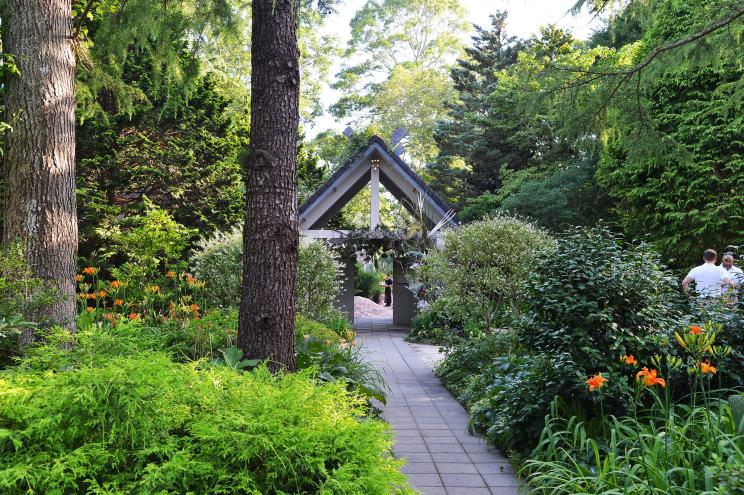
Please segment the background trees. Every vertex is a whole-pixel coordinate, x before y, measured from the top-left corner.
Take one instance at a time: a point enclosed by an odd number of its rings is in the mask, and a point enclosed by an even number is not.
[[[446,74],[448,67],[462,50],[461,37],[467,30],[463,9],[458,0],[385,0],[378,2],[369,0],[356,14],[351,22],[351,38],[344,57],[348,60],[338,77],[334,87],[344,94],[331,110],[337,118],[350,118],[359,128],[371,122],[381,126],[385,135],[399,127],[405,127],[409,132],[408,150],[414,163],[422,164],[436,156],[433,134],[435,122],[446,115],[445,102],[452,98],[452,85]]]

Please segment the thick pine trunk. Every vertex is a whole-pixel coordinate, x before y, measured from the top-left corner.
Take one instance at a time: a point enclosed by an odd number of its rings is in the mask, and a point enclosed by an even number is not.
[[[58,289],[63,300],[44,309],[34,317],[54,322],[74,329],[76,309],[74,280],[78,240],[75,177],[75,110],[74,87],[75,62],[71,37],[71,0],[6,0],[4,48],[13,58],[21,74],[7,77],[5,92],[5,119],[13,128],[6,133],[3,166],[5,185],[4,243],[21,241],[33,274]],[[34,338],[30,331],[21,338],[25,344]]]
[[[246,172],[246,215],[244,231],[244,258],[238,340],[238,345],[249,358],[269,359],[271,371],[295,370],[294,341],[295,294],[298,235],[296,200],[296,162],[299,118],[299,54],[296,35],[298,0],[254,0],[252,6],[252,47],[250,152]]]

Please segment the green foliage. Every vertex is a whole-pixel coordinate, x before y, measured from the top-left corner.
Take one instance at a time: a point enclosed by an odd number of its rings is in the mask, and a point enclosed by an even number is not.
[[[123,261],[118,271],[129,277],[141,278],[148,274],[156,272],[173,265],[180,259],[191,238],[196,234],[195,230],[189,229],[175,221],[171,214],[144,198],[145,210],[144,215],[133,217],[125,227],[102,228],[99,233],[106,241],[105,245],[96,252],[96,259]]]
[[[742,488],[740,474],[744,469],[744,454],[730,408],[724,403],[712,402],[710,406],[666,405],[656,401],[651,407],[634,416],[600,418],[602,425],[588,424],[576,417],[565,418],[555,406],[541,438],[540,443],[524,466],[523,473],[537,494],[569,494],[580,493],[603,494],[616,493],[619,486],[627,493],[658,493],[683,495],[704,494],[708,495],[740,493]]]
[[[206,298],[210,305],[222,307],[238,307],[242,282],[242,260],[243,244],[242,227],[235,227],[231,232],[218,232],[209,239],[202,239],[191,259],[198,277],[207,283]],[[303,239],[299,244],[296,290],[296,298],[297,310],[309,317],[321,320],[331,316],[333,303],[339,291],[340,265],[335,251],[322,241]]]
[[[256,359],[244,360],[242,359],[243,351],[234,346],[219,350],[223,357],[213,360],[214,364],[227,366],[226,367],[233,371],[238,371],[256,367],[260,361]]]
[[[296,345],[298,346],[305,340],[310,338],[319,340],[323,342],[331,342],[337,344],[340,338],[340,334],[332,330],[327,326],[311,319],[301,314],[297,314],[295,324]],[[345,336],[346,331],[342,332]]]
[[[524,43],[506,35],[506,15],[503,11],[492,15],[490,29],[477,26],[472,47],[465,48],[465,55],[459,59],[449,73],[458,96],[446,102],[450,118],[441,120],[437,126],[435,137],[440,153],[435,163],[427,167],[433,188],[447,193],[447,198],[460,207],[466,198],[488,191],[494,191],[500,185],[499,172],[504,163],[515,169],[522,168],[530,157],[530,151],[518,143],[514,136],[517,132],[517,126],[524,125],[516,115],[513,97],[505,97],[498,79],[498,73],[516,63],[519,51],[524,48]]]
[[[456,399],[469,408],[485,395],[485,390],[479,387],[485,383],[481,377],[491,366],[495,358],[512,354],[517,351],[514,333],[510,331],[487,334],[482,333],[469,340],[462,341],[449,348],[445,358],[436,366],[435,373]]]
[[[433,301],[429,306],[414,317],[411,326],[411,331],[407,338],[411,342],[418,342],[445,345],[466,336],[463,331],[463,326],[467,322],[473,322],[467,318],[477,317],[478,313],[462,306],[455,301],[445,297],[442,297]]]
[[[24,332],[32,329],[39,324],[28,321],[39,310],[58,301],[59,297],[56,291],[49,288],[47,284],[34,277],[23,254],[23,247],[19,244],[8,244],[0,247],[0,369],[7,365],[18,350],[18,340]]]
[[[424,163],[437,153],[432,139],[435,121],[445,116],[445,103],[451,93],[451,82],[445,77],[448,58],[461,52],[460,36],[467,28],[464,18],[464,11],[458,0],[386,0],[379,2],[369,0],[357,11],[351,22],[351,36],[345,58],[349,61],[339,75],[334,87],[344,95],[331,109],[338,118],[362,114],[361,121],[371,121],[385,128],[387,134],[397,127],[405,127],[409,130],[408,150],[415,163]]]
[[[362,265],[357,264],[355,270],[355,294],[362,297],[371,298],[373,294],[374,289],[379,285],[381,278],[379,273],[373,270],[369,271],[365,271]]]
[[[328,244],[322,241],[306,239],[301,239],[298,254],[296,290],[296,305],[297,311],[311,318],[323,320],[330,316],[333,309],[333,304],[340,292],[340,283],[342,274],[337,252]]]
[[[238,307],[242,280],[243,228],[239,225],[228,231],[219,231],[209,238],[203,238],[198,242],[190,261],[193,266],[196,276],[206,281],[210,288],[207,294],[207,299],[210,305],[217,307]]]
[[[554,249],[539,256],[526,286],[525,300],[530,304],[519,325],[521,343],[525,348],[549,355],[568,354],[574,363],[588,373],[602,367],[608,360],[624,354],[649,355],[658,347],[658,338],[669,338],[668,330],[679,324],[680,316],[674,304],[678,299],[677,281],[664,270],[656,254],[645,244],[629,244],[605,227],[589,228],[575,227],[565,232],[557,239]]]
[[[364,412],[363,401],[349,394],[341,383],[314,384],[307,373],[272,376],[265,367],[253,373],[237,373],[225,367],[202,368],[194,364],[177,364],[161,353],[153,352],[129,357],[118,357],[96,366],[83,366],[56,373],[35,372],[22,368],[0,374],[0,423],[2,430],[0,445],[0,486],[5,494],[35,492],[138,493],[325,493],[376,494],[409,493],[398,462],[389,454],[391,442],[384,423],[374,420],[359,421]]]
[[[348,333],[349,340],[341,339],[337,342],[325,342],[315,337],[303,338],[296,347],[296,360],[298,369],[312,368],[317,371],[316,377],[320,382],[343,383],[352,392],[369,400],[373,399],[386,403],[384,378],[381,372],[371,363],[366,358],[364,354],[353,339],[353,333]]]
[[[130,62],[127,70],[133,84],[146,96],[128,113],[115,109],[79,124],[77,132],[78,182],[82,247],[81,254],[85,256],[100,248],[106,249],[106,231],[126,228],[129,223],[148,210],[147,198],[169,213],[177,222],[191,228],[197,228],[205,235],[238,222],[243,218],[243,189],[241,169],[237,159],[239,151],[247,145],[248,121],[244,114],[236,114],[230,110],[230,99],[213,75],[199,77],[188,99],[171,108],[166,108],[168,99],[176,91],[165,82],[159,86],[149,76],[151,60],[145,54]]]
[[[475,222],[445,234],[444,246],[427,257],[422,270],[423,277],[434,287],[438,288],[437,294],[468,309],[470,313],[484,319],[486,331],[491,329],[499,307],[515,307],[519,304],[521,284],[531,275],[531,267],[539,250],[547,248],[551,245],[551,238],[541,230],[528,222],[506,216],[498,216],[492,219]]]

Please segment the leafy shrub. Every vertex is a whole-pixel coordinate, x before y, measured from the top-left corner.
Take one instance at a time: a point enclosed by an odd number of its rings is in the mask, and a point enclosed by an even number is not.
[[[574,391],[574,383],[583,380],[584,376],[577,373],[566,356],[528,355],[505,355],[494,359],[492,364],[469,385],[467,400],[472,404],[469,410],[473,428],[484,432],[489,440],[508,450],[523,454],[536,444],[544,425],[544,419],[556,394],[569,397]]]
[[[298,256],[298,267],[296,296],[297,311],[314,319],[321,320],[332,317],[333,304],[340,292],[341,265],[337,259],[338,255],[328,244],[322,241],[303,238],[300,242]]]
[[[492,365],[496,357],[509,355],[513,353],[516,345],[514,332],[508,331],[489,334],[481,334],[469,340],[462,341],[449,348],[445,357],[436,367],[435,372],[442,382],[455,397],[469,409],[475,402],[485,395],[485,391],[472,388],[476,383],[480,383],[479,377]]]
[[[380,274],[373,270],[369,271],[365,271],[362,265],[356,264],[355,283],[355,295],[363,297],[372,298],[375,287],[379,287],[380,278]]]
[[[84,366],[58,373],[35,372],[22,368],[0,373],[0,491],[7,494],[38,493],[256,493],[329,493],[372,494],[411,493],[390,452],[391,440],[385,424],[375,420],[358,420],[364,413],[364,403],[336,383],[314,384],[307,373],[273,376],[263,367],[252,373],[237,373],[225,367],[201,369],[196,365],[177,364],[161,353],[156,352],[116,358],[96,366]]]
[[[242,281],[242,228],[237,227],[228,233],[219,232],[209,239],[200,241],[197,249],[191,259],[196,276],[207,282],[207,303],[213,307],[237,308],[239,304]],[[297,311],[316,320],[331,317],[333,302],[338,294],[341,271],[336,252],[322,241],[302,239],[299,246],[296,288]]]
[[[336,343],[339,341],[340,335],[321,323],[312,320],[300,314],[297,314],[295,322],[295,333],[298,346],[305,338],[314,338],[323,341],[329,341]]]
[[[664,269],[655,253],[645,244],[629,244],[605,227],[589,228],[577,227],[568,230],[559,237],[553,249],[541,255],[526,285],[525,299],[529,306],[519,323],[521,344],[524,348],[551,355],[569,354],[573,362],[588,373],[604,368],[609,360],[613,362],[623,354],[650,356],[657,351],[661,342],[672,337],[668,332],[678,326],[681,314],[676,310],[678,297],[677,281]]]
[[[497,310],[503,306],[514,308],[519,304],[521,286],[531,273],[538,251],[551,245],[551,239],[547,234],[530,223],[507,216],[500,216],[472,223],[459,229],[448,231],[445,235],[444,246],[428,256],[421,269],[422,277],[433,287],[440,287],[440,295],[484,319],[486,331],[492,329]]]
[[[237,307],[239,303],[242,278],[242,256],[243,242],[241,226],[237,226],[227,232],[217,232],[208,239],[202,239],[198,242],[194,253],[191,259],[195,275],[199,278],[207,281],[209,288],[207,300],[212,307]]]
[[[351,331],[347,337],[334,341],[325,341],[315,337],[302,338],[298,343],[296,349],[296,361],[298,370],[311,368],[317,370],[316,379],[325,382],[344,382],[349,390],[359,395],[385,403],[385,387],[383,375],[374,365],[367,360],[363,352],[359,349]]]
[[[37,325],[26,319],[40,309],[57,301],[59,297],[56,291],[50,288],[42,281],[34,277],[25,260],[21,244],[12,244],[0,247],[0,369],[9,364],[18,351],[18,341],[24,331],[31,331]]]
[[[196,234],[196,230],[187,228],[175,221],[170,213],[158,207],[148,200],[145,200],[146,212],[128,219],[124,229],[119,225],[101,227],[98,232],[107,242],[95,254],[95,259],[102,262],[113,262],[119,268],[116,277],[137,280],[146,278],[151,274],[164,271],[182,258],[191,240]]]
[[[472,327],[476,327],[475,335],[480,333],[478,313],[472,309],[464,307],[446,297],[442,297],[433,301],[428,307],[417,314],[413,319],[410,332],[407,338],[410,342],[418,342],[443,345],[449,345],[467,337],[471,333],[467,330]]]

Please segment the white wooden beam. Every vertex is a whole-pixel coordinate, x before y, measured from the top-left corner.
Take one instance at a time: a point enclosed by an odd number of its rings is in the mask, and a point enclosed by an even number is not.
[[[379,171],[380,163],[379,159],[372,159],[370,168],[371,178],[370,186],[371,190],[371,198],[370,221],[370,229],[373,230],[378,227],[380,218],[379,209]]]

